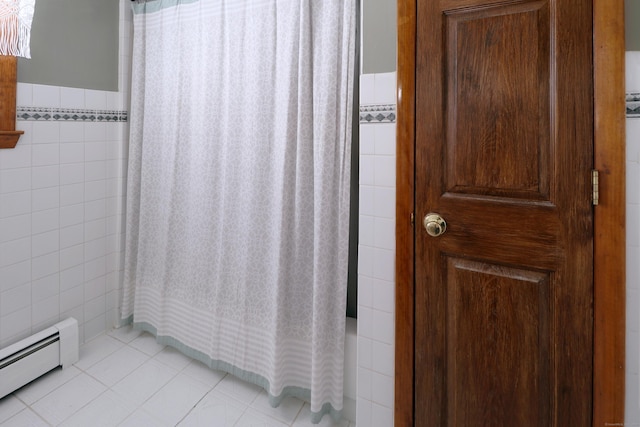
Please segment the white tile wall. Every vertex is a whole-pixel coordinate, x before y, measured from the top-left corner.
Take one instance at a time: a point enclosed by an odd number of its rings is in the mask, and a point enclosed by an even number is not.
[[[396,146],[395,123],[366,123],[360,125],[360,190],[358,322],[357,424],[362,426],[385,427],[393,425],[394,389],[394,365],[395,285],[394,281],[395,259],[395,208]],[[364,74],[360,79],[360,105],[396,104],[396,73]]]
[[[25,131],[16,148],[0,150],[0,348],[69,316],[75,317],[80,325],[81,340],[88,339],[101,333],[114,324],[116,317],[122,250],[123,214],[127,124],[99,122],[17,121],[17,129]],[[128,97],[131,35],[130,1],[121,0],[120,92],[114,92],[18,83],[17,106],[119,110],[128,109]]]
[[[627,51],[625,56],[626,68],[626,93],[640,93],[640,52],[636,51]]]
[[[625,415],[625,425],[640,425],[640,276],[640,211],[640,147],[640,118],[627,118],[626,129],[626,162],[627,244],[626,249],[627,253],[626,272],[627,277],[626,324],[626,367],[625,384],[626,388]],[[626,52],[626,93],[640,93],[640,52]]]

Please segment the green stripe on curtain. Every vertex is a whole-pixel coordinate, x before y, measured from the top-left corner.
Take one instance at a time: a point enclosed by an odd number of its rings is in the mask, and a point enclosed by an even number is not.
[[[134,14],[153,13],[166,8],[177,6],[181,4],[185,4],[194,3],[200,0],[148,0],[146,1],[135,1],[132,5],[132,9]]]

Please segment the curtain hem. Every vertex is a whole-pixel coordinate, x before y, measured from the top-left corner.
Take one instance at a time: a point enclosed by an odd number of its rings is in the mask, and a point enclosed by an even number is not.
[[[262,376],[249,371],[243,370],[232,364],[221,360],[212,359],[204,353],[184,344],[178,340],[170,336],[159,336],[156,327],[149,323],[145,322],[135,322],[132,314],[124,319],[120,319],[118,327],[123,327],[131,324],[134,329],[150,333],[155,337],[157,342],[162,345],[167,345],[179,351],[187,356],[204,364],[211,369],[226,372],[240,379],[263,388],[267,392],[269,402],[272,407],[277,407],[288,397],[295,397],[309,403],[311,398],[311,391],[305,388],[292,386],[285,386],[280,396],[274,396],[268,392],[269,388],[269,381]],[[335,409],[331,403],[327,402],[322,406],[321,410],[316,412],[311,411],[311,420],[313,424],[318,424],[321,420],[327,414],[337,421],[341,420],[343,413],[342,409]]]
[[[199,0],[148,0],[144,1],[131,3],[131,7],[134,14],[144,14],[157,12],[161,10],[166,8],[180,6],[178,5],[196,2]]]

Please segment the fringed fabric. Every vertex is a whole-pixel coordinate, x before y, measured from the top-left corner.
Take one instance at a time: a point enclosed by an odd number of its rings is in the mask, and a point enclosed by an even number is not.
[[[30,49],[30,38],[31,28],[35,6],[35,0],[0,0],[0,55],[4,55],[19,56],[27,58],[31,58]]]

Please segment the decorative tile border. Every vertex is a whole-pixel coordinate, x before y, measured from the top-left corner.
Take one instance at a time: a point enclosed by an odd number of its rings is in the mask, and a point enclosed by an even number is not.
[[[128,111],[103,110],[66,109],[60,108],[38,107],[25,107],[21,106],[17,108],[17,115],[16,119],[19,121],[52,121],[103,122],[128,122]],[[365,105],[359,107],[359,121],[361,124],[372,123],[394,123],[396,120],[396,104],[382,104],[380,105]],[[626,95],[626,115],[629,117],[640,117],[640,93],[630,93]]]
[[[18,106],[16,117],[18,121],[60,121],[83,122],[128,122],[128,111],[104,110],[72,109],[41,107],[30,107]]]
[[[630,93],[626,95],[626,111],[627,117],[640,117],[640,93]]]
[[[359,109],[359,121],[361,124],[372,123],[394,123],[396,120],[396,104],[383,104],[381,105],[361,105]]]
[[[396,104],[385,104],[383,105],[368,105],[360,106],[359,111],[359,121],[361,124],[372,123],[388,123],[396,121]],[[640,93],[628,93],[626,96],[626,115],[629,117],[640,117]]]

